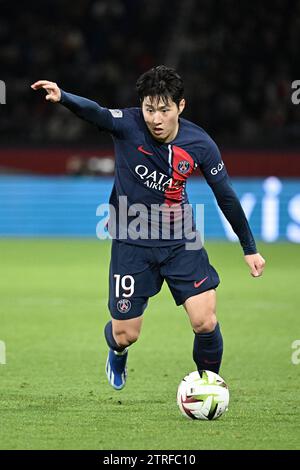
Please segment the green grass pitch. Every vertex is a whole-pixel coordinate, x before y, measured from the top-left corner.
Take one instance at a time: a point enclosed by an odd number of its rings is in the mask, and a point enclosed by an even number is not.
[[[182,417],[176,404],[176,389],[183,376],[195,369],[191,354],[193,335],[184,309],[176,307],[166,286],[151,300],[145,314],[141,338],[130,350],[128,366],[129,374],[126,388],[116,392],[108,385],[104,371],[107,351],[102,331],[109,318],[107,303],[110,243],[88,240],[0,240],[0,340],[6,344],[6,364],[0,365],[0,406],[1,410],[0,449],[280,449],[300,449],[300,366],[292,363],[292,342],[300,338],[299,246],[290,244],[258,245],[268,263],[263,278],[254,279],[249,275],[239,246],[228,243],[207,243],[211,262],[219,272],[222,281],[218,289],[218,316],[222,329],[225,345],[221,374],[228,383],[231,395],[229,410],[221,419],[209,422],[191,421]]]

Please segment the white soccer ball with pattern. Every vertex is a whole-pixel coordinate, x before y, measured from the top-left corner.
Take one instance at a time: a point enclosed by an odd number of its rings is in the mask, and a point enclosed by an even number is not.
[[[228,387],[224,380],[218,374],[207,370],[202,372],[202,377],[197,370],[184,377],[178,388],[177,397],[177,403],[183,415],[189,419],[210,420],[217,419],[228,409],[229,399],[229,392]]]

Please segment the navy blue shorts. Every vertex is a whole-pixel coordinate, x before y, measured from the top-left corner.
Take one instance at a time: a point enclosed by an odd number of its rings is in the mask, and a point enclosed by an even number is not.
[[[142,315],[147,305],[149,297],[156,295],[160,290],[164,281],[166,281],[177,305],[181,305],[190,297],[217,287],[220,281],[216,270],[211,266],[205,249],[193,250],[186,250],[185,244],[162,247],[147,247],[130,244],[116,240],[112,240],[109,288],[109,300],[108,307],[113,318],[120,320],[134,318]]]

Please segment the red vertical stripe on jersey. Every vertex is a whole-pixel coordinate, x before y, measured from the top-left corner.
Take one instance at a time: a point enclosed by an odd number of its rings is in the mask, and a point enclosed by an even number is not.
[[[181,148],[174,145],[172,148],[172,186],[168,187],[165,192],[165,203],[169,206],[177,203],[181,203],[183,198],[183,191],[187,178],[190,176],[194,169],[195,163],[192,157],[186,151]]]

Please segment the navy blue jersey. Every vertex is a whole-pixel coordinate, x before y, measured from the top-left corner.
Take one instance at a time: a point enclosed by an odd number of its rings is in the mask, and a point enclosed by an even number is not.
[[[101,130],[106,130],[112,135],[115,149],[115,179],[109,203],[115,208],[117,226],[114,235],[116,239],[123,239],[130,243],[148,246],[159,246],[170,245],[187,240],[186,235],[191,235],[184,232],[180,241],[171,234],[166,240],[163,233],[162,212],[170,210],[170,217],[175,221],[179,213],[187,210],[188,198],[186,191],[186,182],[198,166],[209,184],[213,189],[221,182],[227,180],[227,173],[218,148],[212,138],[199,126],[183,118],[179,118],[179,130],[174,140],[169,143],[160,143],[152,137],[146,125],[141,108],[130,108],[119,110],[112,110],[105,108],[90,100],[62,91],[61,103],[82,118],[94,124]],[[138,238],[131,237],[127,230],[130,224],[139,213],[138,209],[141,204],[147,208],[149,218],[152,210],[152,218],[156,220],[155,207],[159,213],[157,226],[151,238],[151,229],[148,224],[148,236],[144,238],[144,233]],[[249,252],[256,252],[255,243],[243,212],[238,214],[238,225],[244,226],[239,234],[239,229],[235,230],[238,235],[245,250]],[[119,212],[120,206],[120,196],[126,199],[127,208],[134,212],[130,216],[130,210],[127,219],[120,222]],[[143,213],[140,218],[140,222],[148,215]],[[195,230],[194,221],[190,226]],[[128,234],[124,237],[121,233]]]
[[[131,108],[120,111],[112,111],[112,133],[115,146],[116,167],[115,172],[115,182],[109,202],[116,208],[120,207],[118,203],[120,196],[128,196],[128,207],[137,204],[144,204],[147,208],[149,218],[152,210],[152,226],[155,219],[154,211],[156,203],[160,208],[165,205],[165,210],[170,207],[173,217],[179,216],[183,218],[184,205],[189,203],[186,191],[186,184],[188,179],[199,165],[208,182],[218,181],[223,178],[226,172],[217,146],[204,130],[192,123],[184,119],[179,119],[179,130],[175,139],[168,144],[160,143],[153,138],[147,128],[140,108]],[[155,246],[178,243],[172,230],[168,239],[163,239],[162,232],[163,223],[161,219],[158,228],[159,236],[146,239],[141,238],[134,240],[134,243]],[[190,223],[190,228],[195,230],[195,223]],[[128,225],[134,217],[128,219]],[[186,240],[183,232],[182,239]],[[132,241],[129,232],[129,241]],[[151,228],[149,224],[148,235]]]

